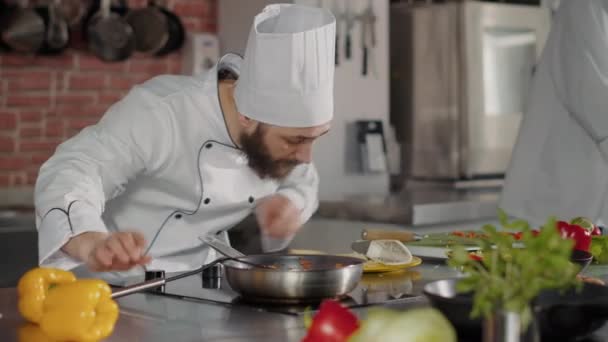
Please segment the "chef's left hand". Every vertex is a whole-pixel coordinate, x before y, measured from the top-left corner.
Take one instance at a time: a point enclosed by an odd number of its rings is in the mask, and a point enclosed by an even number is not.
[[[278,194],[274,194],[261,199],[257,205],[255,211],[258,223],[262,232],[273,238],[290,238],[297,232],[302,225],[300,214],[300,210],[285,196]]]

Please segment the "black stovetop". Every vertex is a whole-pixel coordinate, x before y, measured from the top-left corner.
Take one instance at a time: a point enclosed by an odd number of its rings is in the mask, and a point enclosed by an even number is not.
[[[231,289],[227,281],[223,278],[204,277],[200,274],[177,280],[166,284],[164,288],[156,291],[155,294],[222,305],[246,307],[262,311],[294,315],[299,315],[310,310],[316,310],[320,304],[320,300],[297,303],[278,301],[273,302],[244,298]],[[422,299],[419,286],[414,286],[415,280],[419,278],[419,273],[413,270],[380,274],[365,274],[356,288],[344,297],[334,298],[349,308],[355,308],[388,303],[395,303],[412,301],[418,298]]]

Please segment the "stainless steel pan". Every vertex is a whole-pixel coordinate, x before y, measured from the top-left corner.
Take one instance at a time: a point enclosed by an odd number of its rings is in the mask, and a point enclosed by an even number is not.
[[[15,9],[4,16],[5,13],[1,13],[3,16],[0,22],[0,28],[2,41],[14,51],[24,53],[35,53],[39,51],[45,42],[45,23],[43,18],[36,9],[30,8],[28,0],[18,0],[19,6]]]
[[[97,56],[104,61],[109,62],[122,61],[131,56],[135,49],[135,36],[132,28],[122,17],[122,16],[111,8],[111,0],[100,0],[100,9],[88,22],[86,32],[90,50]]]
[[[211,236],[200,238],[210,246],[231,259],[223,262],[226,279],[231,288],[246,299],[265,301],[285,301],[292,302],[317,300],[344,296],[355,288],[362,276],[364,260],[352,257],[328,255],[292,255],[266,254],[245,256]]]
[[[268,300],[307,301],[344,296],[355,288],[362,276],[364,261],[358,258],[328,255],[253,255],[233,259],[223,262],[226,278],[231,288],[246,298],[263,301]],[[240,263],[240,260],[260,265],[277,267],[275,269],[262,268]]]

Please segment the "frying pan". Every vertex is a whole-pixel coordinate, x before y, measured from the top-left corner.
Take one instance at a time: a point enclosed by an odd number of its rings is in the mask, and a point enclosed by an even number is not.
[[[232,290],[240,294],[239,300],[272,303],[285,303],[292,304],[314,302],[327,298],[344,297],[356,287],[362,276],[364,260],[354,257],[327,255],[289,255],[267,254],[244,256],[214,237],[209,236],[200,239],[221,253],[230,254],[198,269],[170,277],[150,280],[114,291],[112,297],[117,298],[148,289],[159,287],[169,282],[199,273],[218,264],[223,264],[226,278]]]
[[[101,59],[108,62],[125,60],[132,54],[135,48],[135,39],[133,29],[120,15],[115,12],[110,10],[110,0],[101,0],[100,10],[94,15],[88,23],[86,30],[90,50]]]
[[[127,22],[133,27],[136,39],[136,50],[145,53],[157,56],[163,56],[180,48],[183,44],[185,37],[185,33],[183,25],[179,17],[172,12],[168,10],[156,0],[149,0],[148,7],[130,11],[126,18]]]
[[[204,236],[201,240],[231,259],[223,262],[226,278],[231,288],[245,298],[257,301],[275,301],[298,302],[312,301],[343,296],[354,289],[362,277],[364,260],[355,257],[328,255],[295,255],[265,254],[245,256],[212,236]],[[261,267],[251,266],[253,264],[262,266]]]
[[[326,255],[278,255],[266,254],[240,257],[223,262],[226,278],[231,288],[245,298],[258,301],[286,301],[290,302],[311,301],[344,296],[355,288],[362,275],[364,261],[358,258],[342,256]],[[276,269],[261,268],[241,263],[240,261],[262,265],[278,266]]]
[[[67,47],[70,40],[70,34],[67,20],[63,16],[60,10],[61,0],[51,0],[46,8],[37,9],[38,12],[44,20],[46,30],[45,35],[44,43],[40,49],[40,53],[45,54],[58,54],[64,51]]]
[[[166,9],[165,7],[159,6],[158,8],[167,18],[169,38],[164,46],[160,50],[156,52],[155,56],[163,56],[180,49],[183,45],[185,38],[185,30],[183,25],[179,17],[174,13]]]
[[[58,9],[61,15],[67,22],[70,27],[76,27],[81,21],[85,15],[87,10],[91,4],[90,5],[91,0],[62,0],[59,5]]]
[[[169,39],[169,25],[167,17],[159,10],[153,1],[150,1],[147,7],[132,10],[126,15],[125,19],[133,29],[135,37],[135,49],[140,52],[148,54],[154,54],[162,49]]]
[[[589,283],[585,283],[580,293],[572,290],[561,293],[556,290],[545,291],[540,294],[534,304],[542,340],[568,341],[588,336],[605,324],[608,317],[608,287]],[[455,327],[459,335],[467,338],[480,339],[482,334],[482,324],[480,319],[471,320],[470,315],[473,305],[473,296],[469,293],[462,294],[456,291],[456,279],[450,279],[432,282],[426,285],[423,292],[433,306],[442,312]]]
[[[29,1],[25,0],[21,0],[18,7],[14,9],[5,17],[3,17],[0,23],[2,42],[11,49],[17,52],[26,53],[34,53],[40,50],[44,43],[46,29],[44,19],[37,10],[28,7]]]

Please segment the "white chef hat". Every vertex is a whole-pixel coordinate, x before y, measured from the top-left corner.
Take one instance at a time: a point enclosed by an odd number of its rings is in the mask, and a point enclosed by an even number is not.
[[[333,100],[335,37],[335,18],[330,11],[321,8],[290,4],[274,4],[265,7],[263,11],[255,17],[249,36],[242,66],[235,91],[235,100],[239,112],[254,120],[282,127],[309,127],[321,125],[330,121],[333,116]]]

